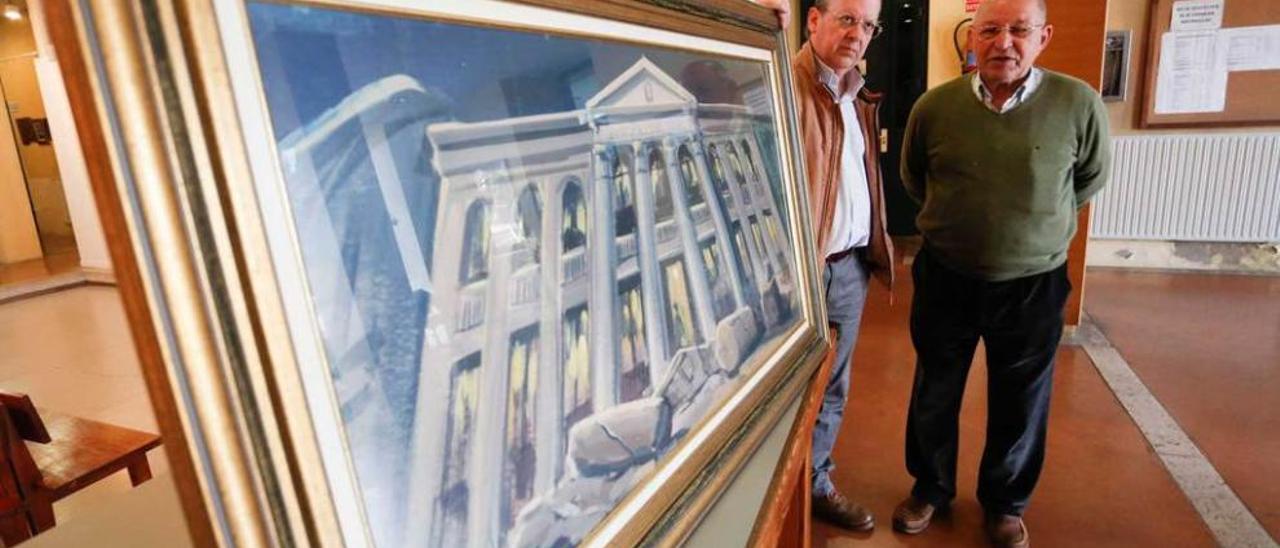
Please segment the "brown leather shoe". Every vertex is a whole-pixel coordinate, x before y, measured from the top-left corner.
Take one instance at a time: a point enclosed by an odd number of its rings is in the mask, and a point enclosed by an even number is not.
[[[849,530],[858,532],[871,531],[874,527],[874,516],[864,507],[848,500],[838,492],[834,491],[827,495],[815,495],[811,498],[812,514],[819,519]]]
[[[988,537],[994,547],[1001,548],[1029,548],[1029,535],[1021,517],[1012,515],[988,515],[985,521],[985,529]]]
[[[908,534],[918,534],[928,528],[934,515],[939,509],[932,504],[917,499],[913,496],[909,496],[896,507],[893,516],[893,527],[896,531]]]

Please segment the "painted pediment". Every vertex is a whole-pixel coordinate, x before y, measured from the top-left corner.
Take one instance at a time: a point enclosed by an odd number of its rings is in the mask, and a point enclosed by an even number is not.
[[[608,107],[640,107],[662,105],[695,103],[697,99],[674,79],[645,57],[641,57],[638,61],[616,78],[586,103],[587,110]]]

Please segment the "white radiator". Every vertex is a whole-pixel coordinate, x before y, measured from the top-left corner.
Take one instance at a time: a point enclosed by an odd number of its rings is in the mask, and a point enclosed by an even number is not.
[[[1237,242],[1280,242],[1280,133],[1240,133],[1236,134],[1130,136],[1113,137],[1113,171],[1109,185],[1096,197],[1090,235],[1097,238]]]

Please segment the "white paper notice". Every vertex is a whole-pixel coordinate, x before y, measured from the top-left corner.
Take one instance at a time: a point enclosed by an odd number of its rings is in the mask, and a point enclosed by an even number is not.
[[[1193,32],[1167,32],[1163,35],[1157,81],[1155,113],[1162,114],[1220,112],[1225,109],[1227,77],[1225,38],[1221,40],[1219,31],[1197,31]]]
[[[1217,29],[1221,27],[1223,12],[1223,0],[1179,0],[1173,3],[1170,31],[1209,30]]]
[[[1226,43],[1226,60],[1228,71],[1280,70],[1280,25],[1268,25],[1269,26],[1234,27],[1221,31]]]

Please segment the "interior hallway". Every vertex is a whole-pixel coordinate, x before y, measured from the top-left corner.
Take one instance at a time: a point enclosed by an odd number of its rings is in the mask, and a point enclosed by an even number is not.
[[[28,394],[36,407],[153,433],[159,432],[118,292],[114,287],[88,285],[0,303],[0,389]],[[178,547],[191,545],[163,447],[147,452],[154,478],[134,489],[125,472],[118,472],[54,504],[57,526],[22,544],[35,547],[108,546]]]
[[[1274,539],[1280,532],[1280,439],[1280,407],[1274,403],[1280,381],[1280,278],[1090,270],[1086,308],[1117,350],[1204,453]],[[1034,546],[1215,546],[1213,534],[1081,347],[1064,345],[1059,349],[1045,469],[1025,518]],[[914,354],[907,329],[911,294],[910,267],[900,267],[896,305],[889,307],[885,289],[873,283],[855,356],[850,402],[837,448],[834,480],[846,495],[868,506],[878,518],[875,531],[856,535],[814,521],[813,546],[987,546],[981,527],[983,513],[974,496],[985,427],[985,370],[981,347],[971,370],[961,421],[958,495],[950,515],[937,518],[927,531],[914,537],[895,533],[890,526],[893,508],[909,491],[911,483],[903,458],[906,407],[914,371]]]

